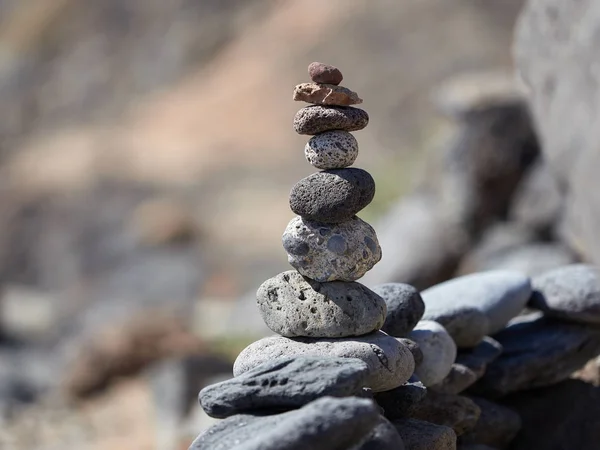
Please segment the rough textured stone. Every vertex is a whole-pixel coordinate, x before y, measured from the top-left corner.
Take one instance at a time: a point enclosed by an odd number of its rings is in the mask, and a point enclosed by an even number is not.
[[[340,397],[360,395],[368,375],[368,366],[358,359],[347,358],[285,357],[267,362],[234,378],[205,387],[199,394],[199,401],[205,412],[211,417],[224,418],[234,414],[264,410],[286,410],[298,408],[312,401],[324,396]]]
[[[317,83],[326,83],[330,84],[337,85],[343,80],[343,76],[340,70],[334,66],[318,62],[312,62],[308,67],[308,72],[311,80]]]
[[[600,324],[600,270],[594,266],[582,264],[576,264],[562,267],[543,274],[533,279],[533,287],[544,295],[533,295],[528,305],[529,307],[543,311],[546,315],[574,321],[595,324]]]
[[[393,336],[402,337],[407,336],[421,319],[425,310],[425,306],[417,289],[410,285],[402,283],[387,283],[378,285],[371,288],[384,299],[387,305],[387,315],[382,330]]]
[[[456,435],[452,428],[415,419],[403,419],[391,422],[397,429],[404,443],[406,450],[456,450]]]
[[[375,183],[372,177],[367,171],[357,168],[347,168],[343,169],[333,169],[312,174],[296,183],[291,191],[289,201],[292,211],[307,220],[328,223],[338,223],[348,220],[368,205],[372,200],[375,194]]]
[[[410,339],[404,338],[398,338],[399,341],[408,348],[412,355],[415,362],[415,368],[422,363],[423,359],[423,354],[418,344]]]
[[[421,294],[426,306],[424,318],[443,316],[450,316],[453,311],[458,311],[468,306],[477,308],[487,316],[489,323],[488,335],[503,329],[507,322],[521,312],[532,292],[529,278],[516,271],[494,271],[477,273],[456,278],[424,290]]]
[[[303,83],[295,87],[293,95],[293,100],[298,101],[302,101],[313,104],[340,106],[348,106],[362,103],[362,99],[354,92],[344,87],[331,84],[313,83]]]
[[[321,169],[337,169],[351,166],[355,161],[359,152],[359,148],[357,140],[351,133],[341,130],[334,130],[321,133],[314,136],[309,140],[305,147],[305,156],[308,162],[315,167]]]
[[[356,447],[353,447],[349,450],[405,450],[405,447],[401,438],[395,426],[392,425],[389,421],[382,417],[381,416],[380,422],[366,439]]]
[[[433,392],[429,392],[427,396],[415,406],[410,417],[417,419],[433,423],[450,427],[454,430],[457,437],[474,428],[479,418],[481,411],[479,407],[470,399],[466,397],[453,394],[442,394]]]
[[[427,395],[427,388],[419,381],[410,381],[414,379],[412,378],[407,383],[394,389],[379,393],[375,395],[376,402],[383,408],[385,416],[391,420],[404,418],[410,416],[415,406]]]
[[[459,348],[472,348],[479,344],[489,330],[489,321],[486,315],[477,308],[469,305],[458,306],[449,311],[434,310],[428,314],[424,314],[424,319],[435,321],[443,325],[454,341]]]
[[[323,283],[304,277],[296,271],[290,270],[265,281],[259,288],[256,295],[259,310],[264,321],[271,330],[280,335],[288,337],[344,337],[364,335],[380,329],[385,319],[386,307],[384,300],[366,287],[359,283],[338,281]]]
[[[370,400],[351,397],[343,399],[324,397],[309,404],[300,409],[280,414],[264,416],[256,415],[237,415],[221,421],[202,434],[192,444],[189,450],[301,450],[305,449],[344,450],[370,433],[380,420],[376,405]]]
[[[356,131],[364,129],[368,125],[369,119],[367,112],[359,108],[339,106],[327,106],[313,105],[301,109],[296,113],[293,123],[294,129],[298,134],[305,135],[315,135],[327,131],[333,130]]]
[[[416,368],[415,372],[421,381],[426,386],[434,385],[440,382],[448,375],[455,360],[457,352],[456,346],[454,342],[442,325],[432,321],[420,321],[410,334],[409,338],[418,344],[423,354],[423,360],[420,365]]]
[[[285,356],[299,355],[316,356],[329,356],[353,358],[357,358],[365,362],[369,368],[369,375],[366,386],[377,392],[392,389],[401,385],[409,379],[414,369],[414,360],[409,350],[396,339],[380,331],[368,335],[349,339],[322,339],[300,338],[291,339],[278,336],[264,338],[246,347],[239,355],[234,363],[233,372],[235,377],[269,360]]]
[[[283,245],[288,255],[288,262],[299,272],[303,275],[320,282],[340,280],[345,281],[354,281],[360,278],[381,259],[381,250],[374,229],[368,224],[357,217],[339,224],[329,224],[307,221],[298,216],[290,221],[282,237]]]
[[[461,364],[456,363],[453,364],[449,374],[439,383],[429,387],[430,390],[434,392],[446,394],[459,394],[475,383],[479,377],[477,374],[466,366]]]
[[[480,409],[481,413],[477,422],[474,428],[460,437],[460,442],[467,444],[483,444],[501,448],[506,447],[518,432],[521,427],[521,420],[520,415],[508,408],[478,397],[472,397],[471,399]]]
[[[487,366],[486,374],[470,389],[475,393],[491,397],[496,397],[520,390],[551,385],[568,378],[573,372],[582,367],[591,359],[600,353],[600,328],[594,328],[575,323],[564,322],[542,317],[539,313],[520,317],[512,322],[506,329],[494,336],[503,347],[503,353]]]

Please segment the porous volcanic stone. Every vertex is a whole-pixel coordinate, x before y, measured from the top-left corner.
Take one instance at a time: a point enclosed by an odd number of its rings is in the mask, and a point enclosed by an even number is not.
[[[347,168],[343,169],[335,169],[314,173],[302,179],[292,188],[289,201],[292,211],[307,220],[328,223],[338,223],[348,220],[368,205],[372,200],[375,194],[375,183],[372,177],[367,171],[357,168]]]
[[[356,93],[344,87],[330,84],[312,83],[303,83],[295,87],[293,95],[293,100],[298,101],[302,101],[313,104],[341,106],[348,106],[362,103],[362,99],[360,99]]]
[[[482,410],[470,399],[466,397],[453,394],[444,394],[433,392],[429,392],[427,396],[414,407],[411,417],[440,425],[450,426],[454,431],[459,436],[474,428]]]
[[[381,250],[374,229],[368,224],[357,217],[338,224],[331,224],[309,221],[298,216],[290,221],[282,237],[283,245],[288,255],[288,262],[299,272],[303,275],[320,282],[340,280],[345,281],[354,281],[360,278],[381,259]]]
[[[346,282],[338,281],[323,283],[304,277],[294,269],[280,274],[264,282],[259,288],[257,294],[257,302],[262,318],[270,329],[280,335],[288,337],[344,337],[364,335],[380,329],[385,318],[386,306],[383,299],[363,285],[355,282]]]
[[[302,356],[304,357],[286,357],[269,361],[237,377],[206,387],[200,391],[199,400],[204,411],[211,417],[224,418],[235,414],[268,410],[285,410],[296,409],[323,396],[342,397],[360,395],[368,375],[368,366],[358,359],[329,357],[327,358]]]
[[[457,352],[456,346],[454,342],[442,325],[432,321],[420,321],[410,334],[409,338],[418,344],[423,354],[423,360],[420,365],[416,368],[415,373],[425,386],[429,386],[434,385],[440,382],[448,375],[455,360]]]
[[[404,419],[391,422],[398,431],[402,439],[407,450],[456,450],[456,435],[452,428],[416,419]]]
[[[192,444],[189,450],[303,450],[307,449],[322,450],[344,450],[365,438],[379,422],[379,413],[375,404],[370,400],[353,397],[343,398],[322,397],[300,409],[280,414],[264,416],[244,414],[236,415],[219,422],[202,434]]]
[[[357,358],[365,362],[369,368],[369,375],[366,386],[377,392],[392,389],[405,383],[413,373],[414,367],[414,360],[412,355],[406,347],[396,339],[382,332],[378,331],[364,336],[347,339],[328,339],[296,338],[292,339],[279,336],[267,337],[253,343],[244,349],[236,359],[233,369],[234,376],[238,376],[267,361],[284,356],[302,355],[311,356],[328,356],[352,358]]]
[[[312,62],[308,67],[308,73],[312,81],[319,83],[325,83],[330,84],[337,85],[343,80],[343,76],[340,70],[334,66],[318,62]]]
[[[385,417],[391,420],[399,419],[409,417],[415,407],[427,394],[427,388],[419,381],[410,381],[394,389],[379,393],[375,395],[375,401],[383,408]]]
[[[341,130],[333,130],[324,132],[313,136],[308,142],[305,147],[305,156],[308,162],[315,167],[321,169],[335,169],[344,168],[352,165],[355,161],[359,152],[359,148],[357,140],[351,133]]]
[[[401,438],[396,428],[389,421],[382,417],[381,416],[380,422],[373,430],[369,436],[362,443],[355,447],[353,447],[349,450],[405,450],[405,447]]]
[[[364,129],[368,125],[369,119],[367,112],[359,108],[339,106],[328,106],[312,105],[300,109],[295,115],[293,123],[294,129],[298,134],[305,135],[315,135],[326,131],[335,130],[356,131]]]
[[[387,305],[387,316],[382,330],[393,336],[402,337],[407,336],[421,319],[425,310],[425,305],[417,289],[410,285],[402,283],[387,283],[378,285],[371,288],[384,299]]]
[[[528,306],[543,311],[546,315],[579,322],[595,324],[600,324],[600,270],[594,266],[583,264],[574,264],[552,270],[534,278],[532,282],[533,288],[544,295],[533,295],[530,300]]]

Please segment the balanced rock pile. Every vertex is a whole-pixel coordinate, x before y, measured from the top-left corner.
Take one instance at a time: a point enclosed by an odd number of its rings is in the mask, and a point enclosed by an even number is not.
[[[355,215],[372,201],[376,186],[367,171],[351,167],[358,154],[358,144],[350,132],[362,129],[368,124],[367,112],[351,106],[362,102],[355,93],[339,85],[343,76],[337,68],[313,62],[308,69],[312,82],[296,86],[293,99],[313,104],[298,111],[293,124],[299,134],[313,135],[304,149],[308,162],[322,170],[298,182],[291,191],[290,206],[297,215],[283,233],[283,245],[293,268],[264,282],[257,291],[257,302],[264,322],[278,335],[262,339],[245,348],[234,363],[234,378],[202,389],[199,396],[202,409],[212,417],[224,419],[200,435],[189,448],[195,450],[293,450],[298,449],[357,450],[432,450],[505,448],[522,426],[519,414],[491,400],[519,390],[551,385],[564,379],[600,352],[600,275],[590,266],[570,266],[532,281],[518,272],[496,271],[465,276],[433,287],[420,293],[410,285],[399,283],[381,284],[370,289],[356,281],[382,258],[375,230]],[[542,310],[541,317],[519,316],[527,305]]]

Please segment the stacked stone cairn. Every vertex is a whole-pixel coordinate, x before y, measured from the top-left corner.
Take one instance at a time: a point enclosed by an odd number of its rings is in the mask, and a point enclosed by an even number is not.
[[[365,170],[350,167],[358,155],[358,143],[350,132],[365,129],[369,119],[366,112],[353,106],[362,102],[357,94],[339,85],[343,76],[337,68],[316,62],[308,66],[311,82],[297,85],[293,99],[310,103],[296,114],[293,125],[297,133],[312,136],[304,149],[308,162],[321,171],[304,178],[291,189],[290,207],[298,216],[292,219],[281,238],[293,269],[265,281],[257,291],[257,303],[264,322],[277,335],[254,342],[241,352],[233,365],[234,378],[203,388],[198,398],[207,415],[222,420],[198,436],[189,449],[198,450],[347,450],[432,450],[505,448],[519,431],[522,422],[517,412],[491,400],[517,391],[551,385],[565,379],[600,352],[600,328],[589,324],[600,324],[600,274],[593,266],[569,266],[533,281],[519,272],[501,271],[483,272],[454,279],[420,292],[404,283],[381,284],[370,289],[356,282],[382,258],[375,230],[355,215],[374,199],[375,183]],[[544,311],[532,315],[522,315],[526,306]]]

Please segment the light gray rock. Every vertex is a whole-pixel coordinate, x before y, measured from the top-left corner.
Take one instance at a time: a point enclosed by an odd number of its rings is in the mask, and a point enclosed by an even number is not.
[[[457,355],[457,348],[454,342],[443,326],[436,322],[430,321],[420,321],[410,334],[409,338],[418,344],[423,354],[423,360],[420,365],[416,368],[415,373],[425,386],[430,386],[441,382],[449,373]]]
[[[489,330],[489,321],[486,315],[474,306],[467,305],[460,307],[456,307],[449,311],[432,310],[432,312],[424,314],[424,319],[435,321],[443,325],[454,341],[459,348],[472,348],[479,344]]]
[[[208,386],[200,391],[199,401],[206,413],[213,417],[222,418],[241,413],[259,412],[270,409],[282,410],[295,409],[324,396],[341,397],[360,395],[368,375],[368,366],[363,362],[354,358],[305,357],[287,357],[268,361],[234,378]]]
[[[456,450],[456,435],[452,428],[416,419],[403,419],[392,422],[398,431],[404,443],[406,450]]]
[[[369,117],[366,111],[361,109],[348,106],[328,106],[312,105],[300,109],[295,115],[293,123],[294,129],[298,134],[305,135],[315,135],[327,131],[333,130],[356,131],[364,129],[369,124]]]
[[[474,428],[460,437],[460,442],[466,444],[483,444],[501,448],[505,448],[515,437],[522,425],[521,419],[517,413],[506,407],[478,397],[471,397],[471,399],[479,408],[481,413],[477,422]]]
[[[296,410],[280,414],[264,416],[256,415],[236,415],[218,423],[199,436],[190,446],[190,450],[303,450],[308,448],[318,450],[344,450],[367,436],[380,421],[377,406],[370,400],[352,397],[343,399],[324,397]]]
[[[415,407],[427,395],[427,388],[413,376],[407,383],[394,389],[378,393],[374,397],[376,402],[383,408],[385,417],[391,420],[409,417]]]
[[[356,282],[344,282],[338,281],[322,283],[304,277],[296,271],[291,270],[282,273],[264,282],[259,288],[256,297],[261,316],[269,328],[277,334],[288,337],[339,337],[360,336],[380,329],[385,319],[386,307],[383,299],[363,285]]]
[[[351,133],[341,130],[334,130],[321,133],[314,136],[307,143],[304,150],[307,161],[316,168],[323,169],[336,169],[351,166],[357,158],[359,152],[359,148],[357,140]]]
[[[408,380],[414,371],[414,359],[409,350],[398,340],[380,331],[368,335],[347,339],[325,339],[297,338],[292,339],[279,336],[268,337],[255,342],[244,349],[238,356],[234,364],[233,371],[235,377],[267,361],[285,356],[301,355],[312,356],[328,356],[352,358],[356,358],[365,362],[369,368],[369,375],[366,386],[377,392],[388,390],[400,386]]]
[[[530,278],[518,272],[497,270],[462,276],[434,286],[421,292],[426,308],[424,317],[449,316],[455,311],[459,311],[466,307],[472,307],[478,309],[487,316],[489,323],[487,334],[492,334],[502,329],[509,321],[523,310],[532,292]]]
[[[380,295],[385,301],[387,305],[387,315],[382,330],[393,336],[400,337],[406,337],[423,316],[425,309],[424,303],[417,289],[410,285],[403,283],[386,283],[377,285],[372,288],[374,292]]]
[[[360,278],[381,259],[381,250],[374,229],[368,224],[357,217],[338,224],[326,224],[308,221],[298,216],[289,222],[282,238],[284,248],[288,254],[288,262],[301,274],[317,281],[354,281]]]
[[[600,270],[594,266],[582,264],[575,264],[562,267],[545,273],[532,279],[533,288],[544,295],[533,295],[528,305],[529,307],[543,311],[546,315],[579,322],[595,324],[600,324]]]
[[[481,411],[479,407],[470,399],[466,397],[453,394],[443,394],[434,392],[430,392],[423,400],[417,404],[412,412],[411,417],[417,419],[433,423],[450,427],[454,430],[457,437],[474,428],[479,418]]]
[[[458,394],[462,392],[472,385],[478,380],[479,376],[465,365],[454,363],[448,375],[439,383],[429,387],[430,390],[437,393],[450,394]]]
[[[405,447],[401,438],[396,428],[389,421],[382,417],[381,416],[380,422],[373,430],[369,436],[362,443],[355,447],[353,447],[349,450],[405,450]]]

